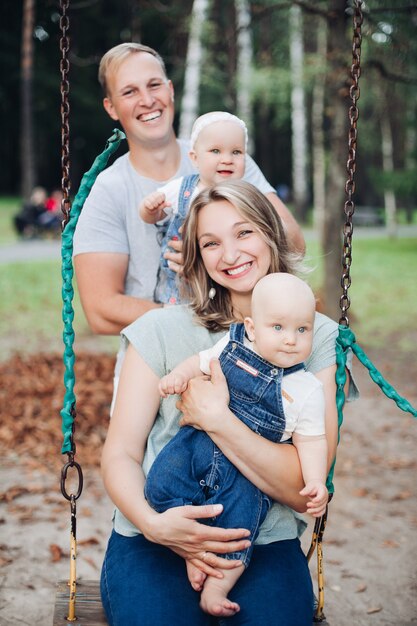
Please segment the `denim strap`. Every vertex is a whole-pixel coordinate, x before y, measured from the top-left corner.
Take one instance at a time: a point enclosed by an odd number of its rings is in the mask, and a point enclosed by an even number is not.
[[[180,188],[178,200],[178,217],[184,220],[187,214],[189,206],[189,201],[192,194],[199,180],[199,174],[192,174],[184,177]]]

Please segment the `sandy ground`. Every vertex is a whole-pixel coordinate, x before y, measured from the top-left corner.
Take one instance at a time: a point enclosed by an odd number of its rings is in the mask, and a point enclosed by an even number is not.
[[[331,504],[328,525],[324,536],[325,612],[330,626],[407,626],[417,623],[417,545],[416,464],[417,424],[415,419],[400,410],[370,382],[365,371],[359,365],[356,370],[363,392],[362,400],[347,407],[337,465],[335,498]],[[56,581],[69,577],[69,507],[60,494],[58,476],[36,464],[31,467],[30,458],[17,458],[11,451],[1,462],[0,475],[1,491],[10,495],[1,501],[0,522],[0,625],[7,626],[38,624],[51,625]],[[79,579],[98,579],[107,537],[111,526],[111,504],[103,491],[97,470],[87,470],[85,474],[85,487],[77,506],[78,573]],[[417,370],[415,360],[404,359],[390,367],[388,358],[379,368],[396,385],[399,392],[417,406],[417,392],[415,386]],[[14,499],[10,487],[17,487]],[[313,562],[311,568],[313,575],[316,568]],[[304,542],[309,543],[309,533]]]

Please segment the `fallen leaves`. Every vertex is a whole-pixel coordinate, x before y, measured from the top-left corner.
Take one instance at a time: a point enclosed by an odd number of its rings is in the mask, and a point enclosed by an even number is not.
[[[63,380],[64,368],[61,355],[45,353],[33,355],[15,355],[7,361],[0,364],[0,377],[2,381],[0,392],[0,450],[3,455],[14,454],[26,459],[32,468],[39,469],[43,466],[58,468],[66,461],[66,456],[61,455],[62,436],[60,411],[62,406],[65,389]],[[113,386],[114,357],[107,354],[80,353],[76,355],[75,367],[77,407],[74,438],[77,448],[77,460],[81,465],[98,466],[100,461],[101,449],[106,434]],[[24,487],[13,488],[1,496],[8,502],[22,494]]]
[[[51,561],[53,562],[57,562],[61,560],[62,558],[66,558],[69,556],[59,545],[55,544],[50,544],[49,549],[51,556]]]

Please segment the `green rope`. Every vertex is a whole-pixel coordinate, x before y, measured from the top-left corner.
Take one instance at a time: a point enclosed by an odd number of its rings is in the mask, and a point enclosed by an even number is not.
[[[400,396],[397,392],[384,378],[357,343],[355,336],[349,327],[339,325],[339,334],[336,340],[336,361],[337,365],[336,376],[336,402],[338,413],[338,442],[340,439],[340,431],[343,421],[343,409],[345,401],[345,396],[344,389],[346,381],[346,369],[347,351],[350,347],[358,359],[368,370],[369,374],[372,379],[380,388],[387,397],[395,401],[398,407],[402,410],[409,413],[417,418],[417,410],[404,398]],[[335,463],[334,459],[327,481],[327,485],[329,492],[333,493],[334,489],[333,482],[333,478]]]
[[[91,168],[84,174],[77,194],[71,208],[69,220],[64,229],[62,236],[61,256],[62,260],[62,298],[63,302],[62,315],[64,326],[63,336],[64,346],[63,360],[65,369],[64,374],[65,395],[62,409],[60,413],[62,418],[62,430],[64,439],[61,451],[63,453],[75,452],[75,448],[72,435],[75,415],[76,415],[76,400],[74,392],[75,378],[74,370],[75,356],[73,348],[75,334],[73,328],[74,311],[72,304],[74,295],[73,284],[73,265],[72,261],[73,247],[73,236],[77,222],[85,201],[99,173],[104,170],[110,157],[118,148],[125,136],[122,131],[115,129],[112,136],[108,139],[104,151],[97,156]]]

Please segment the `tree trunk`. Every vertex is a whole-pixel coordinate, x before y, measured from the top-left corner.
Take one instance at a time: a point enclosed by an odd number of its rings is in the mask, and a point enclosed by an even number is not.
[[[313,180],[313,223],[316,231],[322,240],[324,228],[326,192],[326,169],[324,127],[325,93],[326,58],[327,48],[327,22],[319,18],[317,25],[317,51],[318,63],[320,63],[320,69],[315,78],[312,97],[312,158]]]
[[[33,72],[33,39],[34,17],[34,0],[24,0],[23,7],[22,32],[21,63],[21,119],[20,138],[21,160],[21,192],[24,201],[28,201],[35,184],[35,168],[33,142],[33,108],[32,104]]]
[[[341,232],[344,214],[343,210],[345,199],[345,184],[347,177],[346,167],[348,147],[348,100],[349,87],[347,82],[348,76],[348,69],[352,63],[349,57],[351,48],[346,33],[345,0],[335,0],[331,3],[334,9],[329,19],[328,40],[328,70],[327,74],[328,110],[330,163],[329,164],[324,225],[321,242],[324,259],[324,276],[323,305],[325,313],[335,320],[340,318],[340,310],[339,303],[342,292],[341,283]]]
[[[198,114],[199,106],[200,77],[203,52],[201,39],[208,6],[208,0],[194,0],[191,19],[184,83],[184,89],[181,108],[181,114],[179,132],[179,138],[190,138],[192,126]]]
[[[384,173],[392,174],[394,170],[394,152],[392,130],[389,117],[389,108],[384,106],[386,102],[385,95],[381,92],[380,124],[381,126],[382,152],[382,163]],[[397,223],[397,210],[395,192],[387,187],[384,191],[384,196],[385,212],[387,233],[389,237],[393,239],[397,237],[398,232]]]
[[[407,102],[407,113],[406,115],[407,123],[405,131],[405,169],[411,171],[416,170],[417,162],[417,115],[414,106]],[[405,204],[406,216],[407,224],[412,224],[413,220],[413,213],[415,206],[415,199],[410,192],[407,196]]]
[[[253,140],[253,125],[250,88],[251,84],[251,76],[253,57],[253,53],[250,26],[251,22],[250,9],[249,4],[247,0],[235,0],[237,29],[237,113],[239,117],[245,121],[248,129],[248,150],[249,154],[253,154],[254,141]]]
[[[302,14],[299,6],[293,5],[290,10],[290,61],[292,85],[291,92],[292,149],[292,182],[295,213],[299,220],[304,221],[308,200],[307,169],[307,154],[306,117],[303,78],[303,59],[304,55]]]

